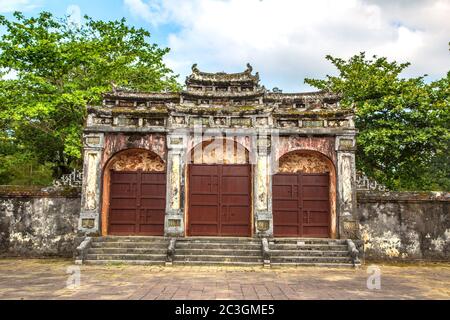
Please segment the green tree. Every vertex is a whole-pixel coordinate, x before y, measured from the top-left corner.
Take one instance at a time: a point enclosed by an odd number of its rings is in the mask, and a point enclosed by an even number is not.
[[[450,131],[450,105],[449,100],[450,72],[441,80],[428,84],[424,81],[424,77],[402,79],[400,74],[411,64],[407,63],[390,62],[386,58],[374,56],[373,59],[366,59],[365,54],[361,53],[347,60],[328,56],[326,57],[337,69],[339,74],[335,76],[328,75],[325,80],[306,79],[305,82],[319,89],[337,93],[342,96],[342,106],[348,108],[355,108],[356,112],[355,124],[359,131],[358,140],[357,165],[360,170],[395,190],[450,190],[450,165],[449,161]]]
[[[86,114],[86,105],[101,104],[101,94],[111,90],[113,84],[135,90],[154,91],[171,90],[176,91],[180,89],[177,78],[169,68],[164,65],[163,58],[170,51],[149,42],[150,33],[144,29],[127,26],[125,18],[119,21],[96,21],[86,15],[81,25],[72,24],[68,18],[57,18],[44,11],[36,17],[27,18],[19,12],[14,12],[14,19],[8,20],[5,16],[0,16],[0,27],[6,29],[0,40],[0,87],[0,172],[5,171],[4,162],[13,163],[16,157],[18,163],[25,164],[28,158],[31,164],[39,164],[46,168],[51,166],[54,177],[80,165],[81,161],[81,141],[82,129]],[[11,174],[9,178],[4,175],[0,179],[0,183],[10,183],[15,180]],[[15,76],[6,78],[2,76],[12,72]]]

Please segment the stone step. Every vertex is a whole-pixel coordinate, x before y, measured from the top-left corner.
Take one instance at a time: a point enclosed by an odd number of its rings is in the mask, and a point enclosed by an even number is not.
[[[161,261],[165,261],[166,257],[166,255],[156,254],[87,254],[87,260],[130,260]]]
[[[293,267],[316,267],[337,268],[352,268],[354,267],[352,263],[312,263],[314,262],[300,263],[292,262],[288,263],[284,262],[285,263],[273,262],[271,264],[271,268]]]
[[[309,238],[278,238],[276,239],[269,239],[269,244],[295,244],[299,243],[310,244],[324,244],[341,245],[345,245],[347,244],[346,240],[332,239]]]
[[[218,248],[210,249],[204,249],[180,248],[176,248],[175,255],[212,255],[235,256],[261,256],[262,253],[260,249],[254,250],[248,250],[240,249],[242,250],[226,248],[216,249]]]
[[[194,261],[199,262],[237,262],[262,262],[262,256],[241,256],[233,255],[235,256],[223,255],[183,255],[175,254],[174,261],[179,262],[190,262]]]
[[[222,238],[183,238],[177,239],[177,242],[182,243],[193,243],[210,244],[208,243],[215,244],[260,244],[262,240],[258,239],[248,238],[226,238],[220,237]]]
[[[347,251],[342,251],[320,250],[270,250],[270,254],[272,257],[285,256],[318,256],[339,257],[345,257],[349,256]]]
[[[189,266],[222,266],[243,267],[258,267],[263,265],[262,261],[249,262],[245,262],[239,261],[241,262],[229,261],[174,261],[173,263],[174,265]]]
[[[162,237],[153,237],[135,236],[137,237],[129,236],[108,236],[104,237],[96,237],[92,239],[93,244],[94,243],[99,242],[103,243],[108,242],[130,242],[137,243],[135,242],[162,243],[167,243],[171,240],[170,239]]]
[[[220,266],[259,266],[263,265],[261,240],[252,238],[214,237],[194,237],[177,239],[173,264],[179,265],[192,265],[205,266],[209,265]],[[345,240],[320,239],[294,239],[285,238],[281,239],[270,239],[269,244],[271,263],[274,267],[289,266],[293,267],[299,266],[348,267],[352,267],[352,261],[348,253],[348,247]],[[162,237],[128,237],[108,236],[94,238],[86,258],[86,264],[127,264],[150,265],[165,265],[166,255],[170,239]]]
[[[261,241],[255,242],[199,242],[197,241],[193,242],[189,242],[177,240],[176,243],[181,246],[221,246],[225,247],[230,246],[236,246],[241,247],[250,246],[248,247],[257,246],[261,246]]]
[[[102,247],[100,248],[93,248],[89,249],[88,254],[151,254],[166,255],[167,253],[167,248],[120,248]]]
[[[269,249],[272,250],[312,250],[317,251],[321,250],[332,251],[345,251],[349,250],[347,245],[335,245],[317,244],[313,244],[303,245],[299,246],[295,244],[282,244],[270,245],[269,243]]]
[[[352,261],[350,257],[331,257],[311,256],[279,256],[275,257],[271,257],[271,263],[351,263]]]
[[[195,249],[200,250],[204,249],[217,250],[223,249],[238,250],[261,250],[261,243],[249,244],[215,243],[192,243],[176,241],[176,249]]]
[[[91,246],[93,248],[140,248],[163,249],[163,248],[167,249],[169,242],[160,243],[158,242],[127,242],[117,241],[113,242],[107,241],[109,242],[93,242]]]
[[[145,260],[87,260],[83,263],[90,265],[123,265],[121,264],[128,265],[161,265],[161,266],[165,265],[165,260],[151,260],[153,261]]]

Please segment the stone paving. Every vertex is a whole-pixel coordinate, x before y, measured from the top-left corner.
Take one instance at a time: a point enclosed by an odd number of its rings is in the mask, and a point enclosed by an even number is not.
[[[251,268],[225,267],[167,267],[114,265],[106,266],[81,266],[80,286],[75,288],[66,287],[69,277],[68,268],[74,267],[72,261],[62,260],[36,260],[2,259],[0,263],[0,299],[114,299],[179,300],[188,299],[203,300],[222,299],[227,300],[250,299],[266,300],[305,299],[450,299],[450,264],[378,265],[381,271],[381,290],[367,290],[367,265],[357,269],[297,268],[266,269],[257,267]]]

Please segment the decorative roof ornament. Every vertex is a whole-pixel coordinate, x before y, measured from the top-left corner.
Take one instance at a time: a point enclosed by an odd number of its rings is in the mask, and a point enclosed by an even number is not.
[[[247,63],[247,70],[245,72],[249,74],[251,74],[253,72],[253,68],[250,63]]]
[[[195,74],[199,74],[200,72],[199,68],[198,70],[198,65],[196,62],[194,65],[193,63],[192,69],[191,67],[193,73]]]
[[[360,191],[379,191],[384,192],[389,191],[387,187],[381,184],[374,180],[369,179],[363,172],[359,171],[358,170],[356,178],[357,190]]]
[[[229,83],[239,84],[245,83],[248,85],[252,83],[254,87],[258,87],[260,79],[259,78],[259,73],[253,74],[253,68],[248,62],[247,69],[242,72],[235,73],[217,72],[212,73],[210,72],[204,72],[199,69],[197,64],[194,64],[191,69],[192,69],[192,73],[186,79],[186,83],[188,87],[192,84],[199,85],[225,84],[231,84]]]
[[[274,87],[272,91],[274,93],[283,93],[283,90],[279,89],[278,87]]]
[[[117,83],[113,81],[110,82],[112,88],[112,92],[115,94],[118,94],[122,92],[132,93],[137,91],[128,87],[122,86],[117,85]]]

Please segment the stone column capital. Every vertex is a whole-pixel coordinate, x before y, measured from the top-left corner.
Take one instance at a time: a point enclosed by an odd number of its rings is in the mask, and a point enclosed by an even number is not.
[[[104,133],[84,133],[83,136],[83,148],[85,151],[92,150],[103,150],[105,142]]]
[[[187,135],[179,133],[177,134],[169,134],[167,137],[167,147],[169,152],[176,153],[183,153],[187,148]]]
[[[353,135],[343,135],[341,136],[336,136],[336,143],[335,148],[337,152],[355,153],[356,149],[356,137]]]
[[[253,147],[253,152],[258,155],[267,155],[271,153],[272,145],[272,141],[271,136],[269,132],[263,131],[265,132],[258,132],[258,133],[255,137],[255,144]]]

